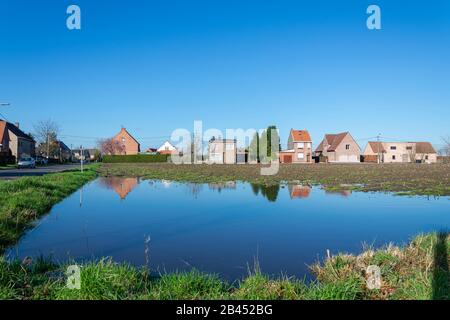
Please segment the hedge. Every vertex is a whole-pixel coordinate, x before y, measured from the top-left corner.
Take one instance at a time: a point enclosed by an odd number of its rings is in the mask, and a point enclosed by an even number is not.
[[[154,155],[107,155],[103,156],[102,162],[107,163],[156,163],[167,162],[170,155],[158,154]]]

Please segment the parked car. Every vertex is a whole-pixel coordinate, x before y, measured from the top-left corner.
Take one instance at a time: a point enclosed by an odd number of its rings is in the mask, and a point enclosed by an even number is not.
[[[25,158],[21,158],[18,163],[18,168],[35,168],[36,164],[35,160],[31,157],[27,157]]]
[[[43,165],[47,165],[48,163],[48,159],[43,157],[36,157],[36,161],[35,159],[36,164]]]

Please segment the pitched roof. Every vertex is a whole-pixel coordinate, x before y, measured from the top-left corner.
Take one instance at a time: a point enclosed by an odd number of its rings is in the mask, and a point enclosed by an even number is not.
[[[63,150],[70,151],[70,149],[64,142],[60,141],[58,141],[59,147]]]
[[[386,153],[386,149],[384,147],[382,142],[370,141],[368,143],[370,146],[373,152],[378,153],[378,152],[385,153]]]
[[[113,137],[115,138],[121,133],[125,133],[139,145],[141,144],[125,129],[127,128],[122,127],[120,132]]]
[[[330,146],[328,150],[329,151],[335,151],[335,150],[346,136],[347,136],[348,132],[344,132],[342,133],[334,134],[330,134],[326,135],[327,139],[328,143],[329,141]]]
[[[302,141],[306,142],[310,142],[312,141],[309,133],[307,130],[297,130],[291,129],[291,133],[293,140],[294,141],[298,142],[298,141],[302,142]]]
[[[426,142],[415,142],[416,148],[416,153],[422,154],[431,153],[437,153],[431,144],[432,143]]]
[[[342,132],[344,133],[332,134],[325,134],[325,136],[321,143],[318,146],[315,151],[318,152],[323,151],[325,145],[329,145],[330,146],[327,151],[335,151],[335,150],[339,145],[348,133],[349,132]]]
[[[6,126],[9,131],[10,131],[16,136],[23,139],[24,139],[35,142],[34,141],[34,139],[25,133],[21,130],[15,125],[11,123],[7,122],[6,121]]]

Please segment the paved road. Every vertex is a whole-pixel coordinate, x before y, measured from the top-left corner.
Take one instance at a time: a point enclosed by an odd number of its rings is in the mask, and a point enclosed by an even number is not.
[[[66,165],[52,165],[45,167],[39,167],[32,169],[8,169],[0,170],[0,179],[6,180],[29,176],[41,176],[50,173],[60,172],[77,168],[81,166],[78,164],[68,164]]]

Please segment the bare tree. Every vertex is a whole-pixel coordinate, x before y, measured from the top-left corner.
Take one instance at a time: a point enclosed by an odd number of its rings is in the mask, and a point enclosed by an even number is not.
[[[59,151],[58,136],[60,130],[58,124],[50,119],[38,122],[34,126],[34,130],[33,134],[38,144],[37,150],[41,155],[44,154],[48,157],[51,157],[59,155]]]
[[[103,139],[98,142],[98,145],[100,150],[102,154],[109,155],[117,155],[124,154],[125,152],[125,147],[118,141],[111,138],[106,138],[108,139]]]
[[[442,137],[443,145],[443,147],[440,151],[441,154],[445,156],[450,156],[450,136],[446,136],[448,137]]]

